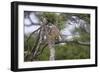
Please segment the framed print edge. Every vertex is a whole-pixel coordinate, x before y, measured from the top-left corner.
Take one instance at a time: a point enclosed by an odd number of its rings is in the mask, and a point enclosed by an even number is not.
[[[17,3],[12,2],[11,5],[11,70],[13,71],[17,71],[18,69],[18,17],[14,15],[17,15],[18,13],[18,8]]]
[[[97,37],[98,39],[97,34],[97,7],[95,6],[89,6],[75,5],[69,5],[65,4],[67,5],[61,4],[54,4],[44,3],[40,3],[26,2],[21,2],[13,1],[15,2],[11,2],[11,70],[14,71],[26,71],[39,70],[43,70],[58,69],[73,68],[89,67],[91,67],[97,66],[97,43],[98,45],[97,40],[98,40]],[[28,5],[26,6],[31,5],[31,6],[34,5],[39,6],[43,6],[58,7],[62,7],[67,8],[65,7],[72,8],[77,8],[90,9],[94,9],[95,11],[95,64],[89,64],[79,65],[75,65],[65,66],[67,65],[63,66],[59,66],[45,67],[38,67],[34,68],[36,67],[32,68],[19,68],[18,65],[18,45],[19,47],[18,42],[19,41],[18,34],[18,25],[19,27],[18,22],[18,6],[21,5]]]
[[[98,66],[98,7],[95,7],[95,36],[96,34],[95,41],[95,45],[96,43],[95,50],[95,65]]]

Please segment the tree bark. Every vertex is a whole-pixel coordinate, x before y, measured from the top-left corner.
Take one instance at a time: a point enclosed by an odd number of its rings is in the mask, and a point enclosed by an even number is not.
[[[46,25],[44,26],[46,38],[47,40],[48,48],[50,52],[49,60],[55,60],[55,50],[53,40],[52,42],[49,38],[49,34],[48,27]]]
[[[51,44],[48,45],[50,51],[50,55],[49,60],[55,60],[55,49],[53,45]]]
[[[73,39],[73,41],[61,40],[56,42],[55,43],[55,44],[64,43],[75,43],[80,45],[89,46],[90,46],[90,42],[84,42],[76,40],[75,42]]]

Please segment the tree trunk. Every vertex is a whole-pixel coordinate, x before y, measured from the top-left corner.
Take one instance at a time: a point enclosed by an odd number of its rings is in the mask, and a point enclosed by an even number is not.
[[[54,41],[49,38],[50,35],[49,34],[48,27],[46,25],[44,26],[46,38],[47,40],[48,48],[50,52],[49,60],[55,60],[55,50],[54,45]]]
[[[49,44],[48,46],[50,51],[50,55],[49,60],[55,60],[55,49],[53,45]]]

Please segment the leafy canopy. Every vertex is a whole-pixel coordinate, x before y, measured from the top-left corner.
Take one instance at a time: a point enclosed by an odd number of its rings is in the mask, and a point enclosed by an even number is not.
[[[43,14],[41,15],[44,19],[45,17],[49,24],[50,23],[54,25],[57,25],[60,30],[63,29],[66,21],[65,17],[61,14],[63,13],[53,13],[47,12],[43,12]]]

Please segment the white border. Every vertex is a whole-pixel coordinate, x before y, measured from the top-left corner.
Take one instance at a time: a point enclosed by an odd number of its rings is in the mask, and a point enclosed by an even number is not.
[[[40,6],[31,6],[19,5],[18,10],[18,22],[19,20],[18,25],[18,36],[19,34],[18,39],[19,37],[18,42],[18,46],[19,44],[18,49],[18,68],[30,68],[43,67],[58,66],[65,66],[78,65],[91,64],[95,64],[95,10],[91,9],[87,9],[73,8],[66,8],[68,7],[64,8],[56,7]],[[48,12],[46,11],[51,12],[61,12],[65,13],[63,12],[68,13],[87,13],[91,14],[91,47],[90,45],[91,49],[90,51],[92,52],[90,54],[91,58],[89,59],[71,60],[67,60],[51,61],[44,61],[28,62],[24,62],[24,41],[23,43],[24,39],[24,35],[23,31],[24,33],[24,29],[23,25],[24,27],[23,23],[24,24],[23,20],[24,16],[23,18],[24,14],[24,11],[41,11]]]

